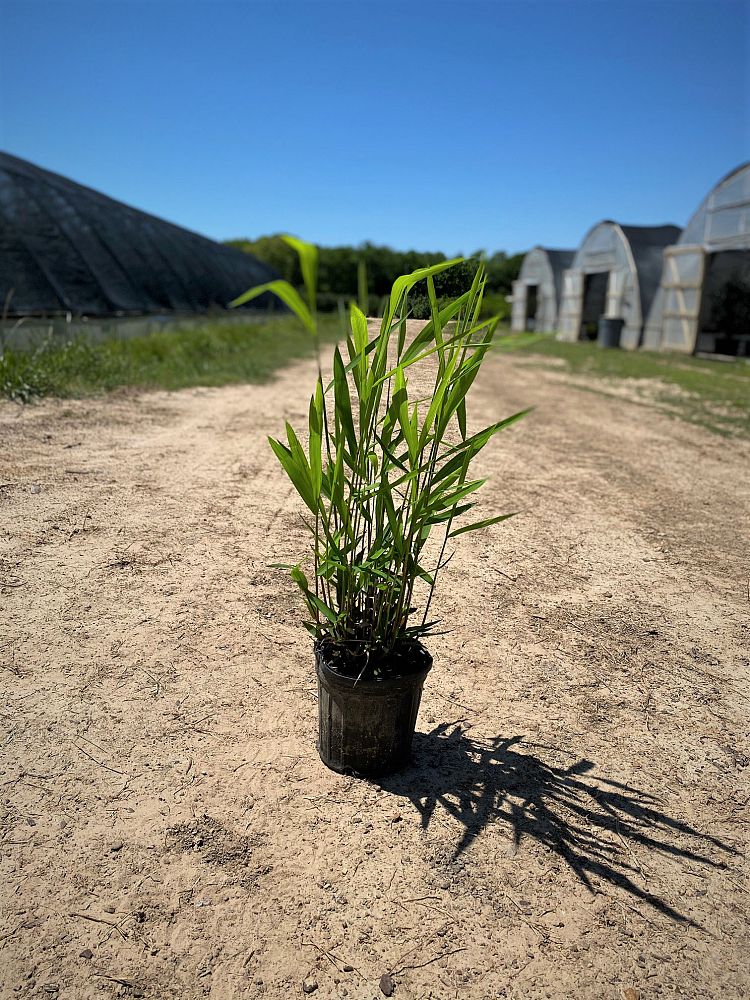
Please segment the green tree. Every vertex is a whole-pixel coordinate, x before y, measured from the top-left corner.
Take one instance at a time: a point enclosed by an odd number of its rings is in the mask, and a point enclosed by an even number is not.
[[[319,252],[317,306],[322,311],[334,311],[341,302],[358,301],[358,269],[363,259],[366,265],[369,293],[369,311],[374,314],[398,276],[445,261],[445,253],[409,250],[401,251],[368,242],[355,246],[320,247]],[[278,234],[254,239],[238,239],[227,241],[229,245],[254,255],[277,271],[281,277],[300,291],[302,287],[302,276],[296,254]],[[513,280],[518,276],[523,255],[508,256],[505,252],[497,252],[486,260],[488,302],[505,306],[505,296],[511,292]],[[436,275],[435,288],[439,301],[453,299],[462,294],[471,283],[480,259],[478,254],[460,265]],[[411,314],[416,318],[426,318],[430,315],[426,286],[422,283],[414,291]]]

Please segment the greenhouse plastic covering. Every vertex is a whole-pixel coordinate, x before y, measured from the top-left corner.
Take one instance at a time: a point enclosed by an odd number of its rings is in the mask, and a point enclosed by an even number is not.
[[[71,313],[75,315],[106,316],[164,313],[197,313],[226,308],[231,300],[252,286],[274,279],[278,275],[256,258],[128,206],[98,192],[8,154],[0,153],[0,305],[5,316]],[[250,303],[253,308],[271,309],[276,300],[268,294]]]

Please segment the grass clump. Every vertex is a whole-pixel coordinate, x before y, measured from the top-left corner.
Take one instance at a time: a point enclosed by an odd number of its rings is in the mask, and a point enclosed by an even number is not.
[[[269,438],[269,444],[308,510],[305,523],[310,532],[314,578],[310,581],[299,564],[286,566],[303,595],[309,617],[305,624],[316,640],[316,649],[343,675],[374,678],[406,672],[407,666],[424,662],[417,652],[439,623],[428,616],[437,578],[450,559],[445,548],[456,537],[500,523],[513,515],[509,512],[465,523],[485,479],[473,477],[474,461],[493,436],[525,415],[523,410],[469,435],[466,398],[493,340],[499,318],[480,319],[486,276],[482,264],[472,270],[466,291],[442,305],[437,296],[434,277],[464,264],[459,257],[396,278],[377,333],[372,334],[363,313],[352,304],[344,352],[334,350],[332,381],[324,379],[321,369],[309,404],[309,421],[300,436],[287,421],[284,440]],[[291,237],[285,238],[299,255],[308,302],[283,279],[252,289],[235,301],[239,304],[270,290],[295,312],[314,343],[318,339],[316,280],[318,259],[316,247]],[[411,340],[407,336],[407,318],[411,312],[410,296],[419,285],[426,288],[430,318]]]
[[[595,342],[565,342],[556,340],[552,334],[519,333],[498,338],[494,349],[531,355],[541,361],[554,359],[563,362],[571,374],[588,377],[591,390],[607,392],[606,380],[639,380],[645,384],[641,393],[642,401],[716,433],[726,436],[737,435],[750,436],[750,365],[740,360],[732,363],[699,358],[683,354],[601,349]]]
[[[194,386],[216,386],[235,383],[258,383],[266,381],[289,361],[309,356],[314,352],[311,340],[289,315],[244,323],[209,322],[196,328],[174,328],[123,340],[110,339],[93,344],[82,335],[65,341],[51,339],[30,350],[7,348],[0,354],[0,395],[20,403],[45,396],[74,397],[103,393],[122,386],[173,390]],[[334,342],[342,333],[338,317],[321,318],[320,337],[327,342]]]

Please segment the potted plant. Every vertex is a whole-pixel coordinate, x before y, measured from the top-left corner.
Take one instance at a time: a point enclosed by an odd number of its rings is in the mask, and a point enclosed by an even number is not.
[[[321,369],[316,316],[317,248],[289,236],[285,239],[299,254],[307,301],[288,283],[278,280],[252,289],[234,301],[239,304],[270,290],[294,312],[315,339],[319,373],[310,404],[306,448],[288,421],[285,441],[269,438],[270,445],[308,510],[304,522],[311,536],[313,573],[310,581],[300,564],[285,566],[302,592],[308,613],[305,625],[313,637],[319,692],[319,753],[324,763],[338,772],[379,775],[395,770],[408,761],[422,688],[433,661],[423,643],[438,625],[429,615],[437,578],[450,559],[445,550],[450,540],[514,516],[507,513],[464,524],[483,479],[469,478],[472,462],[491,438],[524,415],[525,410],[469,435],[465,400],[490,346],[499,319],[479,320],[485,277],[481,263],[467,292],[446,304],[437,302],[433,276],[461,262],[451,259],[396,279],[376,335],[371,337],[364,312],[352,304],[345,359],[338,346],[334,349],[332,380],[325,379]],[[410,341],[406,329],[409,293],[419,282],[426,290],[432,315]],[[419,399],[410,390],[417,372],[428,380]]]

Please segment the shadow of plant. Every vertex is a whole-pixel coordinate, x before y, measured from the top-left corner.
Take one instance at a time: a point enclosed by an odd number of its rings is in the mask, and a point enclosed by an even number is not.
[[[376,782],[384,789],[410,800],[421,816],[422,828],[427,828],[439,804],[464,827],[453,858],[465,851],[488,824],[505,823],[515,847],[529,837],[561,856],[588,889],[595,892],[597,880],[626,891],[670,918],[693,923],[657,896],[638,885],[634,879],[644,875],[632,849],[639,848],[721,869],[727,866],[703,854],[709,844],[728,854],[738,853],[728,845],[660,812],[656,798],[623,784],[601,777],[587,776],[596,766],[588,760],[578,760],[565,767],[555,766],[528,752],[521,752],[523,737],[496,738],[484,741],[469,738],[460,721],[440,724],[428,734],[414,734],[414,756],[419,764]],[[561,753],[557,748],[528,743],[524,745]],[[677,846],[688,837],[694,847]]]

